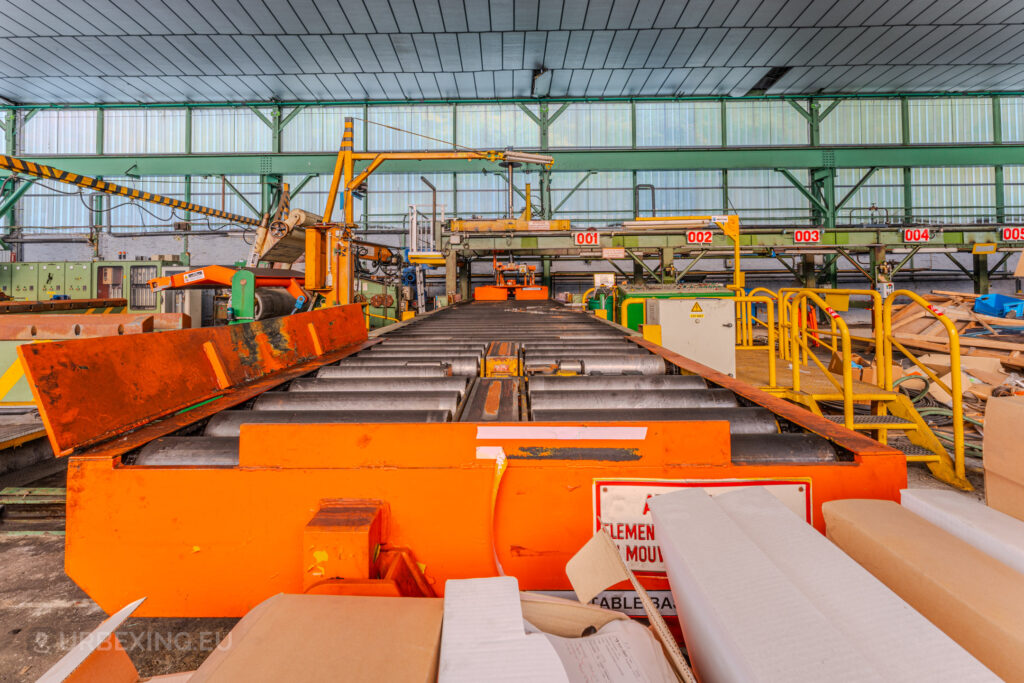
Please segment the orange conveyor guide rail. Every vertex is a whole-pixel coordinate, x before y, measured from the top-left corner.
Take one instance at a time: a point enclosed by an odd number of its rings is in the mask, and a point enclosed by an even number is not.
[[[821,530],[821,503],[840,497],[896,499],[907,478],[901,453],[598,320],[546,300],[460,303],[398,325],[368,339],[358,304],[241,325],[120,338],[22,346],[21,354],[56,454],[69,457],[67,572],[108,613],[146,595],[140,614],[152,616],[234,616],[279,591],[414,595],[441,593],[446,579],[505,574],[517,576],[523,590],[568,590],[564,564],[598,527],[607,528],[649,589],[667,589],[645,498],[681,486],[767,485],[796,512]]]

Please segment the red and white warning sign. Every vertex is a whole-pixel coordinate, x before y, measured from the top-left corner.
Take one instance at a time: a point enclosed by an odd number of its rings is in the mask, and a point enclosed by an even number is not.
[[[809,480],[794,479],[780,480],[613,480],[594,479],[594,530],[606,530],[620,550],[627,566],[639,575],[665,574],[665,566],[657,543],[654,524],[647,502],[649,498],[685,488],[701,487],[712,496],[748,486],[764,486],[797,515],[812,524],[811,489]]]

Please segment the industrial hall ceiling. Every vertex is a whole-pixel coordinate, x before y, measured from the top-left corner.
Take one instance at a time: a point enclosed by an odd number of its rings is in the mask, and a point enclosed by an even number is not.
[[[1009,91],[1024,87],[1024,0],[490,0],[0,0],[0,103],[81,103],[487,99],[543,97],[628,97],[776,95],[826,93]]]

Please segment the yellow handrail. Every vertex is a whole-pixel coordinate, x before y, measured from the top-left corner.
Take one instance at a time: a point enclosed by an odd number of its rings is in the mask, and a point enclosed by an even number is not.
[[[963,480],[965,476],[963,402],[960,347],[959,335],[952,321],[939,309],[917,294],[908,290],[897,290],[885,299],[883,307],[884,340],[888,358],[892,358],[892,348],[894,344],[903,352],[934,381],[951,395],[952,401],[952,413],[954,436],[954,466],[957,477]],[[945,328],[949,341],[949,355],[951,366],[951,388],[942,382],[912,354],[907,351],[894,337],[892,330],[892,311],[893,303],[899,296],[905,296],[932,314]],[[892,363],[887,363],[884,368],[884,388],[893,391]]]
[[[818,306],[828,314],[841,337],[842,384],[840,388],[843,398],[843,409],[844,425],[849,429],[854,429],[854,414],[850,338],[848,327],[839,314],[814,292],[809,290],[801,290],[789,304],[791,316],[796,314],[793,309],[802,308],[809,301]],[[815,362],[833,384],[837,384],[827,369],[811,351],[805,338],[801,339],[799,326],[791,325],[790,330],[793,376],[793,392],[800,392],[800,365],[797,361],[802,343],[807,357]],[[780,306],[784,304],[784,300],[780,298]]]
[[[776,364],[776,334],[774,308],[772,299],[766,296],[736,296],[735,300],[738,306],[744,306],[748,311],[753,303],[764,303],[766,307],[766,325],[768,337],[766,349],[769,355],[769,384],[767,388],[772,389],[777,388]],[[754,346],[753,341],[753,315],[744,317],[746,321],[742,330],[743,337],[737,345],[737,349],[759,349],[763,347]]]

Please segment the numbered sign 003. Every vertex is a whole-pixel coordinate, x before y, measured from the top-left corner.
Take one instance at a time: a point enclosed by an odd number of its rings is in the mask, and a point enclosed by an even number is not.
[[[686,235],[688,244],[711,244],[713,239],[713,232],[710,230],[693,230],[687,231]]]
[[[817,244],[821,242],[822,231],[819,229],[802,229],[794,231],[793,236],[794,243],[799,244]]]
[[[927,242],[932,238],[928,228],[908,228],[903,231],[903,238],[905,243],[918,243]]]

